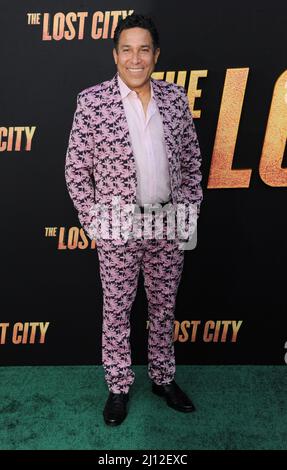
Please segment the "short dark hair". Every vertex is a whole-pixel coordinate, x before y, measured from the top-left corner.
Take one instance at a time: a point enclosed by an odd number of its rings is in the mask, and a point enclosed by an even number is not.
[[[141,14],[131,13],[133,14],[129,15],[124,19],[121,18],[118,22],[117,26],[115,29],[113,38],[116,51],[118,51],[118,47],[119,39],[120,35],[123,30],[138,27],[145,29],[149,31],[152,37],[153,47],[154,52],[159,46],[159,37],[158,32],[152,18],[150,16]]]

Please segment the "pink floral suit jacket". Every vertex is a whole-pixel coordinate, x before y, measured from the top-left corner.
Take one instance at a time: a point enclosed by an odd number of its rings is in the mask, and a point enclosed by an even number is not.
[[[118,72],[113,78],[83,90],[77,95],[77,105],[69,138],[65,164],[65,175],[68,192],[78,213],[79,220],[89,238],[93,238],[90,228],[95,216],[92,209],[97,202],[110,206],[113,196],[120,196],[121,201],[126,204],[136,204],[136,188],[137,182],[135,161],[127,122],[121,97],[118,81]],[[201,153],[187,95],[183,87],[163,80],[158,80],[151,78],[155,99],[162,118],[169,167],[172,204],[182,203],[195,205],[198,217],[203,196],[201,185]]]

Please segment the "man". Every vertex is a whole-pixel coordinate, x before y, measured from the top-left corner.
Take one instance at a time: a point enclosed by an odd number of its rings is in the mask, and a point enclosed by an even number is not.
[[[114,34],[113,56],[118,71],[112,79],[86,89],[79,93],[66,158],[65,171],[67,186],[82,225],[90,238],[96,238],[103,292],[102,360],[109,392],[103,414],[107,425],[118,425],[126,418],[130,387],[136,378],[131,366],[130,341],[130,312],[136,293],[139,270],[143,271],[145,288],[148,302],[149,327],[148,346],[148,373],[152,383],[152,391],[165,399],[168,405],[179,411],[189,412],[194,410],[193,403],[174,381],[175,367],[173,336],[175,301],[184,261],[184,251],[179,248],[179,237],[167,238],[166,212],[162,238],[97,236],[94,228],[99,220],[113,222],[110,210],[114,196],[120,197],[120,207],[131,204],[140,206],[140,224],[144,224],[146,217],[144,207],[149,204],[155,204],[161,208],[166,207],[166,203],[194,205],[198,217],[202,197],[200,164],[201,158],[198,141],[185,90],[180,86],[151,78],[160,52],[158,34],[151,18],[141,15],[133,14],[119,22]],[[94,214],[95,203],[109,208],[104,218]]]

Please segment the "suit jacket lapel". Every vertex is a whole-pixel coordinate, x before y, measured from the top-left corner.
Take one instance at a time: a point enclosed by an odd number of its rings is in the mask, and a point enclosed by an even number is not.
[[[130,136],[128,124],[120,92],[118,81],[118,76],[117,72],[110,81],[107,102],[108,107],[113,105],[113,109],[116,111],[117,117],[116,125],[114,127],[115,131],[114,135],[114,139],[119,139],[124,148],[124,150],[120,156],[120,159],[125,169],[126,177],[126,184],[128,184],[127,192],[133,199],[132,203],[136,203],[136,195],[137,179],[135,159]]]
[[[131,142],[128,125],[127,119],[125,113],[118,82],[118,76],[117,72],[110,82],[110,99],[118,109],[118,115],[117,126],[121,138],[121,142],[124,143],[125,147],[126,153],[129,158],[133,157],[132,143]]]
[[[168,93],[164,93],[164,89],[157,80],[151,78],[151,80],[154,92],[154,97],[158,107],[162,120],[167,155],[170,167],[171,167],[172,157],[172,146],[173,146],[171,138],[171,132],[170,132],[168,116],[170,116],[171,110],[170,102]]]

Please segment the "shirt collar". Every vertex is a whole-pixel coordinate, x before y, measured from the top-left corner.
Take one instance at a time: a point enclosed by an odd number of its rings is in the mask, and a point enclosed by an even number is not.
[[[131,90],[121,78],[118,72],[118,81],[121,95],[122,99],[126,97],[129,93],[135,94],[137,93],[133,91],[135,90]],[[152,100],[154,97],[154,93],[152,83],[150,79],[151,97]]]

